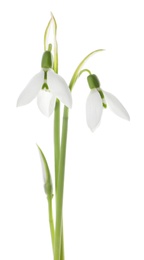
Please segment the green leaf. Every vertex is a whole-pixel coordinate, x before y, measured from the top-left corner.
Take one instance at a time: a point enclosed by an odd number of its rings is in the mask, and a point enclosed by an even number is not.
[[[51,21],[49,21],[47,26],[45,30],[44,37],[44,49],[46,52],[47,47],[46,46],[46,41],[47,37],[50,27],[52,21],[52,17],[50,20]]]
[[[41,163],[42,164],[42,168],[44,181],[44,187],[46,194],[52,198],[53,196],[53,189],[52,180],[48,164],[45,156],[40,147],[37,145],[39,151]]]
[[[72,90],[73,87],[79,75],[79,73],[82,67],[87,60],[94,54],[101,51],[104,51],[104,49],[100,49],[96,50],[88,54],[80,63],[76,69],[73,75],[69,85],[70,90]]]

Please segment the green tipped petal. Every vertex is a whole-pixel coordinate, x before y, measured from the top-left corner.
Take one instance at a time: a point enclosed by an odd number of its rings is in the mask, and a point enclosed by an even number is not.
[[[48,117],[53,113],[55,105],[56,99],[49,91],[45,90],[41,90],[38,95],[37,98],[37,104],[39,108],[42,113],[43,114]]]

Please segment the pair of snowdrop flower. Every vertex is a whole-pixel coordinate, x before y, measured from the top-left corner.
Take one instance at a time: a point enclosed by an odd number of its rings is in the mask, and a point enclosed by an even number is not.
[[[70,89],[65,81],[60,75],[56,74],[52,68],[52,58],[51,51],[49,50],[44,52],[42,59],[42,63],[41,64],[42,70],[32,78],[28,84],[19,97],[17,102],[17,106],[22,106],[30,103],[33,99],[37,97],[37,104],[40,110],[44,115],[49,117],[53,112],[54,110],[56,99],[59,99],[63,104],[69,108],[73,107],[72,106],[72,99]],[[101,120],[103,109],[107,107],[107,103],[112,111],[119,116],[123,118],[128,120],[130,119],[129,114],[117,98],[108,92],[104,91],[100,88],[100,82],[95,74],[90,74],[87,78],[89,86],[91,90],[86,103],[86,118],[88,126],[92,132],[96,129],[99,124]]]

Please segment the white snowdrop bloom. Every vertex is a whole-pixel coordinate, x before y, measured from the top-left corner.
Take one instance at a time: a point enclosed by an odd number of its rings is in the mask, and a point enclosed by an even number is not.
[[[103,109],[107,107],[107,104],[113,112],[120,117],[127,120],[130,120],[130,117],[127,111],[121,103],[115,96],[108,92],[104,91],[100,88],[100,84],[98,79],[96,75],[92,74],[87,77],[89,86],[91,90],[89,95],[87,99],[86,106],[86,118],[88,126],[91,130],[93,132],[98,126],[101,120]]]
[[[63,78],[52,70],[51,67],[52,66],[51,55],[50,51],[45,51],[42,60],[42,70],[33,77],[29,82],[25,88],[20,95],[17,102],[17,106],[22,106],[27,104],[37,97],[37,104],[41,112],[46,116],[50,116],[54,110],[56,99],[59,99],[63,104],[69,108],[73,107],[72,106],[72,99],[70,90],[67,84]]]

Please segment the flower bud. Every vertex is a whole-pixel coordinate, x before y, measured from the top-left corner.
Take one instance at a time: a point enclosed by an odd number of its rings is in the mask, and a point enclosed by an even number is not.
[[[41,63],[41,67],[45,70],[46,69],[48,69],[52,67],[52,55],[50,51],[45,51],[43,54]]]
[[[99,80],[95,74],[92,74],[88,76],[87,79],[90,89],[99,88],[100,88],[100,84]]]

